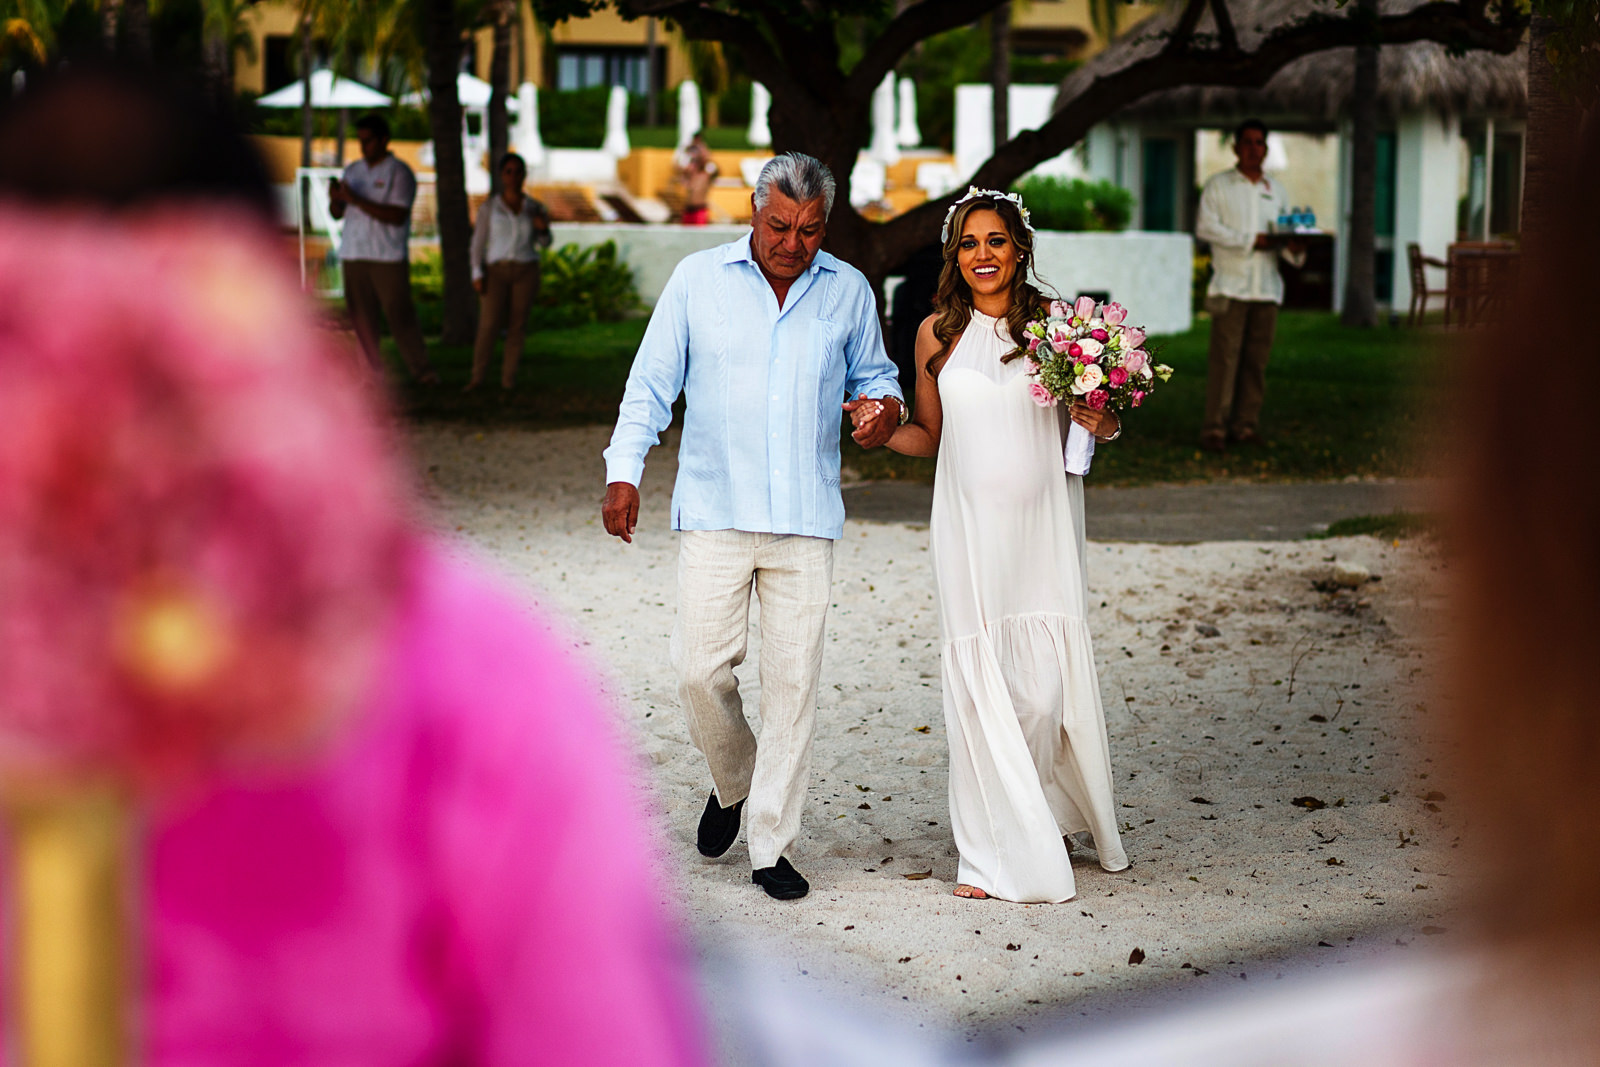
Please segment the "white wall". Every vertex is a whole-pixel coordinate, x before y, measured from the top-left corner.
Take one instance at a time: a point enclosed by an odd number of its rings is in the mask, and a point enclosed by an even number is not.
[[[1192,238],[1185,233],[1066,233],[1046,231],[1038,234],[1036,244],[1036,274],[1068,299],[1085,290],[1105,290],[1132,312],[1131,321],[1154,333],[1182,332],[1191,325]],[[609,240],[616,241],[619,257],[634,269],[640,295],[647,304],[655,303],[675,267],[687,254],[739,239],[749,227],[737,225],[687,226],[589,223],[559,223],[551,228],[556,246],[574,242],[582,248]]]
[[[1418,242],[1423,253],[1443,260],[1448,247],[1456,238],[1457,210],[1456,193],[1460,185],[1459,130],[1457,120],[1434,112],[1405,116],[1398,123],[1396,145],[1396,203],[1393,308],[1402,310],[1409,306],[1411,291],[1406,249],[1409,242]],[[1433,269],[1429,283],[1436,288],[1443,288],[1443,272]]]
[[[1039,278],[1069,300],[1082,291],[1104,290],[1131,312],[1129,321],[1154,334],[1182,332],[1192,324],[1191,284],[1193,264],[1193,238],[1187,233],[1128,232],[1120,233],[1069,233],[1046,231],[1037,234],[1035,271]]]
[[[632,267],[640,295],[646,304],[653,304],[658,298],[677,263],[691,253],[733,241],[749,232],[749,225],[725,224],[697,226],[608,223],[555,223],[551,229],[555,247],[571,243],[586,247],[610,240],[616,241],[619,258]]]

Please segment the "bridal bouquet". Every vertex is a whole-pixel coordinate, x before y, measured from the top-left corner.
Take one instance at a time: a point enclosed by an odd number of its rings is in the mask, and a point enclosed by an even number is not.
[[[1165,383],[1173,372],[1171,367],[1158,363],[1143,346],[1146,336],[1142,329],[1125,324],[1129,312],[1116,302],[1100,306],[1089,296],[1081,296],[1072,304],[1058,300],[1050,302],[1045,316],[1030,322],[1025,330],[1029,372],[1035,379],[1029,386],[1033,401],[1043,407],[1054,406],[1060,402],[1083,403],[1094,409],[1124,410],[1141,406],[1158,379]]]

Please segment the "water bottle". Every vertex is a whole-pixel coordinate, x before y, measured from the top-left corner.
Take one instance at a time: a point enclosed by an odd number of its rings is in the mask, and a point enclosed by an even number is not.
[[[1276,230],[1282,232],[1287,232],[1292,228],[1293,222],[1292,217],[1287,209],[1280,209],[1276,224]]]
[[[1314,231],[1317,226],[1316,217],[1313,209],[1308,205],[1306,209],[1305,218],[1305,227],[1309,230]]]

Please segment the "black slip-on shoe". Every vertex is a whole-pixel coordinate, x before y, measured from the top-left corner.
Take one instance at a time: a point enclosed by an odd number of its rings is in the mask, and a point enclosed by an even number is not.
[[[790,863],[786,858],[780,857],[775,865],[753,871],[752,881],[763,888],[769,896],[781,900],[799,899],[809,893],[809,883]]]
[[[703,856],[715,858],[723,855],[732,845],[738,836],[743,800],[727,808],[721,806],[716,795],[712,791],[699,824],[697,834],[697,849]]]

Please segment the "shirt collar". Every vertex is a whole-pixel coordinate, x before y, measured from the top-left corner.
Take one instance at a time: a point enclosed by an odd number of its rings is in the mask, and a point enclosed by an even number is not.
[[[739,239],[724,246],[723,264],[747,262],[759,270],[759,266],[755,261],[751,247],[752,233],[748,232]],[[828,252],[819,250],[805,273],[815,275],[819,269],[837,273],[837,260]]]

